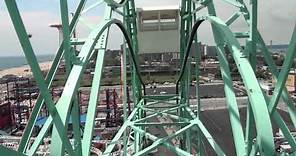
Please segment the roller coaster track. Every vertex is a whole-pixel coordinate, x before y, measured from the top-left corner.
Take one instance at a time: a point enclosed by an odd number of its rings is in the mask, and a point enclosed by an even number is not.
[[[291,99],[285,86],[286,81],[296,53],[296,28],[295,26],[282,69],[279,73],[257,28],[257,0],[252,0],[250,6],[251,14],[243,0],[222,0],[230,5],[239,9],[226,22],[222,21],[216,13],[213,0],[182,0],[180,12],[180,45],[181,69],[176,86],[176,95],[147,95],[145,91],[145,85],[140,73],[138,58],[137,20],[134,0],[99,0],[85,9],[87,0],[80,0],[70,24],[68,17],[68,5],[66,0],[60,0],[60,7],[64,40],[58,49],[51,68],[45,79],[43,77],[15,0],[5,0],[5,3],[24,53],[40,90],[40,94],[33,110],[29,121],[24,132],[17,151],[0,146],[0,155],[35,155],[46,136],[51,137],[50,154],[56,156],[60,155],[87,156],[91,152],[96,113],[99,99],[98,94],[100,89],[104,58],[109,34],[109,28],[115,24],[120,30],[124,38],[122,59],[123,65],[123,115],[124,123],[103,152],[103,155],[112,155],[118,152],[122,155],[146,155],[163,146],[177,155],[206,155],[205,150],[208,145],[218,156],[227,155],[206,127],[201,117],[201,110],[199,82],[199,66],[197,65],[194,74],[197,80],[196,94],[197,100],[195,104],[197,111],[189,107],[189,90],[191,74],[189,58],[193,41],[197,43],[199,39],[197,32],[200,25],[204,22],[210,22],[216,46],[223,81],[228,112],[236,155],[240,156],[257,155],[269,156],[278,154],[275,147],[273,125],[276,124],[282,131],[286,140],[293,150],[289,153],[280,153],[284,155],[296,155],[296,141],[285,121],[276,109],[281,97],[287,106],[292,123],[292,129],[295,129],[296,121],[296,113],[295,104]],[[91,91],[84,130],[80,131],[79,106],[76,94],[79,88],[82,77],[88,63],[95,54],[97,55],[94,75],[91,87]],[[247,92],[249,103],[247,109],[247,120],[245,124],[241,122],[238,104],[236,100],[229,64],[226,56],[227,52],[233,57]],[[82,40],[71,37],[79,21],[83,21],[82,17],[84,13],[99,5],[103,5],[105,9],[104,18],[91,31],[87,38]],[[270,98],[263,92],[255,75],[256,67],[256,49],[261,49],[270,71],[277,80],[273,94]],[[60,99],[55,104],[49,91],[62,59],[65,58],[67,79]],[[134,96],[134,107],[131,113],[127,114],[127,65],[129,61],[132,66],[132,78],[131,83]],[[41,109],[45,104],[50,115],[36,137],[31,141],[33,129]],[[240,16],[243,16],[249,28],[249,32],[233,33],[229,26]],[[163,137],[158,137],[150,131],[150,127],[159,127],[163,128],[174,127],[175,132]],[[68,120],[72,116],[73,130],[73,143],[68,136]],[[196,48],[195,63],[199,65],[200,61],[200,51]],[[158,117],[165,117],[170,118],[171,122],[154,121]],[[113,18],[113,12],[123,16],[123,22]],[[79,54],[75,56],[74,45],[82,46]],[[199,11],[203,9],[208,9],[208,15],[200,16]],[[246,45],[241,45],[236,38],[246,38]],[[116,151],[115,146],[123,146],[123,151]],[[174,139],[179,141],[172,143]]]

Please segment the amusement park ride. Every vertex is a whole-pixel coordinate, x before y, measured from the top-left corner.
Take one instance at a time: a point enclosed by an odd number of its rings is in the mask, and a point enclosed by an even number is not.
[[[288,109],[294,128],[296,124],[296,114],[295,105],[291,99],[284,85],[296,53],[296,27],[294,29],[282,70],[278,71],[260,33],[257,28],[257,0],[251,0],[248,7],[243,0],[222,0],[238,10],[224,22],[216,12],[215,0],[181,0],[177,18],[173,16],[174,20],[167,20],[167,22],[177,22],[178,33],[175,39],[178,43],[170,43],[164,46],[178,45],[181,61],[181,69],[176,86],[176,95],[146,95],[145,86],[140,74],[138,56],[141,47],[146,45],[138,39],[141,27],[137,26],[141,19],[138,16],[134,0],[100,0],[86,8],[86,0],[80,0],[76,10],[71,21],[69,23],[68,0],[60,0],[60,8],[63,34],[64,39],[58,49],[51,68],[46,77],[43,77],[15,0],[5,0],[6,6],[24,53],[40,90],[40,94],[28,122],[17,151],[0,146],[0,155],[35,155],[45,136],[51,137],[49,151],[52,156],[66,155],[77,156],[81,155],[86,156],[91,154],[93,134],[98,101],[103,64],[110,27],[116,25],[124,35],[124,40],[122,58],[123,116],[124,123],[103,152],[103,155],[113,155],[119,145],[121,146],[120,155],[146,155],[161,146],[166,148],[177,155],[205,155],[204,150],[205,146],[211,147],[218,156],[226,155],[213,136],[204,125],[204,121],[200,116],[202,107],[199,96],[200,91],[198,82],[196,88],[197,99],[195,112],[189,105],[190,68],[191,59],[189,57],[193,43],[197,43],[202,36],[197,36],[196,34],[200,25],[206,22],[210,23],[217,50],[221,73],[224,83],[225,95],[228,108],[235,151],[237,156],[256,155],[272,156],[277,154],[274,140],[273,123],[278,126],[294,152],[289,155],[296,155],[296,141],[290,130],[276,108],[280,98],[282,98]],[[94,77],[92,83],[84,130],[80,131],[79,110],[79,104],[76,96],[85,69],[90,59],[97,52],[97,56]],[[247,92],[249,102],[247,108],[247,122],[242,124],[234,90],[229,64],[226,58],[226,52],[233,57]],[[73,38],[73,33],[79,20],[85,12],[94,8],[99,5],[103,5],[105,10],[103,19],[91,31],[86,39]],[[258,48],[262,51],[271,73],[277,80],[273,94],[270,98],[263,92],[255,75],[256,65],[256,53]],[[60,63],[63,59],[65,60],[67,78],[62,95],[58,102],[54,103],[49,90]],[[32,131],[39,113],[43,105],[47,107],[50,115],[37,136],[32,140]],[[134,105],[129,115],[127,105],[127,66],[128,62],[132,65],[131,78]],[[164,127],[175,126],[175,132],[164,137],[158,137],[149,132],[148,127],[152,126]],[[231,24],[236,21],[239,17],[243,17],[248,28],[247,32],[238,32],[230,28]],[[149,119],[158,116],[166,116],[172,119],[172,122],[155,122]],[[71,116],[73,124],[73,139],[68,137],[68,121]],[[81,46],[79,54],[75,55],[74,46]],[[113,14],[121,15],[124,21],[114,18]],[[161,27],[161,23],[152,19],[150,25],[157,24]],[[198,65],[194,76],[199,80],[199,70]],[[171,142],[176,137],[180,140],[176,145]],[[200,15],[200,10],[207,10],[207,15]],[[196,56],[200,56],[199,48],[195,49]],[[239,39],[245,39],[244,45],[240,44]],[[200,57],[196,57],[196,64],[200,63]],[[172,18],[163,16],[163,19]],[[153,143],[148,144],[148,140]]]

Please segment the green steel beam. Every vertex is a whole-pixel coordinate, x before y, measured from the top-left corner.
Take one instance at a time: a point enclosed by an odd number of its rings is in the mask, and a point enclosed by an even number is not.
[[[233,137],[237,155],[246,155],[244,138],[242,124],[241,126],[240,120],[240,116],[235,94],[233,84],[231,77],[231,73],[230,71],[228,62],[226,57],[224,48],[225,44],[224,45],[225,40],[221,34],[219,34],[217,29],[212,25],[212,30],[214,33],[214,39],[216,43],[217,47],[218,57],[220,64],[220,66],[222,78],[224,82],[224,87],[226,99],[226,104],[227,102],[228,109],[231,125]],[[213,10],[214,6],[213,4],[209,4],[208,12],[213,15],[216,16],[216,12]]]
[[[215,141],[214,139],[203,124],[200,120],[196,119],[195,120],[195,121],[198,127],[201,131],[203,135],[208,142],[214,150],[217,155],[220,156],[226,156],[226,155],[220,147]]]
[[[100,88],[101,77],[103,72],[103,67],[104,59],[106,48],[108,38],[109,28],[103,32],[99,39],[98,43],[100,46],[97,53],[96,64],[95,71],[92,84],[88,107],[86,120],[83,137],[83,141],[82,154],[86,156],[90,155],[91,143],[92,143],[95,120],[97,110],[98,96]],[[106,8],[104,18],[106,20],[110,19],[111,15],[111,8],[109,7],[104,7]]]
[[[252,5],[252,10],[256,11],[256,13],[252,13],[252,17],[250,17],[250,15],[248,12],[247,8],[242,0],[239,0],[239,2],[244,6],[240,7],[240,11],[244,16],[244,17],[247,22],[252,24],[249,24],[250,29],[249,31],[251,32],[239,33],[236,34],[238,39],[240,37],[245,38],[249,38],[249,39],[246,43],[246,47],[244,51],[245,54],[250,56],[248,57],[252,66],[255,71],[256,69],[256,55],[253,53],[256,53],[256,47],[255,42],[257,41],[252,39],[256,38],[256,34],[254,34],[254,30],[258,29],[257,28],[257,3],[256,1],[254,5]],[[254,123],[255,123],[253,115],[254,115],[253,111],[250,105],[251,104],[248,104],[247,109],[247,116],[245,137],[246,143],[246,147],[247,153],[248,155],[251,151],[253,147],[253,138],[255,134],[254,133]]]
[[[229,67],[226,56],[225,55],[224,49],[222,49],[221,45],[218,45],[218,57],[219,59],[222,76],[224,83],[224,88],[226,96],[226,101],[228,108],[233,137],[237,155],[246,155],[244,137],[243,129],[241,123],[239,111],[237,102],[231,77],[231,73]]]
[[[190,121],[186,118],[179,116],[175,114],[172,114],[168,112],[161,112],[153,111],[156,113],[150,116],[145,117],[144,119],[146,120],[152,117],[159,116],[166,116],[176,120],[179,120],[181,122],[186,122]],[[175,111],[179,111],[181,110],[177,110]],[[184,109],[183,107],[182,109]],[[152,111],[151,109],[150,111]]]
[[[242,51],[238,42],[234,37],[231,32],[228,28],[222,21],[215,17],[210,17],[209,19],[218,30],[221,34],[221,36],[225,36],[225,40],[226,40],[231,52],[238,67],[238,69],[242,77],[244,83],[247,89],[248,94],[254,115],[258,141],[260,151],[262,154],[271,155],[275,152],[274,148],[272,128],[266,102],[264,98],[264,95],[257,80],[254,72],[248,60],[243,56]]]
[[[181,3],[181,8],[180,13],[181,17],[180,40],[180,64],[183,65],[181,71],[179,78],[177,81],[176,86],[176,94],[180,93],[179,92],[178,87],[179,89],[179,81],[181,85],[180,87],[181,89],[180,95],[181,97],[180,103],[185,104],[189,104],[189,84],[191,80],[190,64],[191,63],[186,60],[186,52],[185,54],[186,47],[189,37],[190,32],[192,27],[192,16],[191,12],[196,8],[192,8],[192,1],[188,0],[183,0]],[[181,149],[185,150],[189,153],[191,153],[191,142],[190,131],[189,129],[181,138],[180,142]],[[186,114],[183,108],[179,112],[180,117],[185,118],[187,118]]]
[[[266,63],[267,61],[268,66],[272,73],[275,77],[277,80],[279,73],[277,70],[276,66],[272,60],[272,57],[271,57],[269,52],[261,36],[257,30],[258,34],[258,40],[261,45],[260,49],[261,48],[265,58]],[[289,96],[289,94],[285,86],[281,95],[281,96],[286,104],[287,105],[291,120],[292,120],[294,127],[296,126],[296,109],[294,103]]]
[[[138,110],[136,107],[129,116],[127,120],[124,123],[116,134],[113,138],[111,142],[107,147],[103,154],[103,156],[110,155],[111,155],[111,153],[115,146],[114,142],[117,142],[120,138],[124,132],[125,130],[126,132],[127,127],[130,126],[130,121],[135,117]],[[143,102],[143,100],[139,101],[142,102]]]
[[[1,155],[12,156],[27,156],[25,154],[18,152],[8,148],[1,146],[0,145],[0,149]]]
[[[57,126],[59,127],[58,133],[59,137],[64,135],[62,131],[63,124],[61,123],[61,119],[59,115],[55,115],[57,111],[57,110],[54,106],[51,95],[48,90],[48,88],[42,75],[42,73],[39,65],[38,64],[37,60],[32,47],[30,43],[29,38],[26,32],[26,30],[22,21],[19,11],[18,11],[16,2],[13,0],[6,0],[5,2],[9,12],[12,21],[16,31],[18,37],[22,47],[28,63],[30,66],[34,77],[40,90],[41,94],[45,100],[50,114],[56,117],[54,121]],[[63,137],[68,151],[71,154],[73,154],[73,150],[70,143],[68,139]]]
[[[85,41],[84,39],[77,40],[79,39],[71,39],[71,45],[82,45],[86,42]]]
[[[275,97],[281,94],[277,94],[277,95],[272,97],[274,101],[270,104],[272,104],[269,108],[270,113],[273,117],[276,122],[284,133],[284,135],[289,142],[293,149],[294,147],[295,149],[295,139],[292,137],[290,132],[288,128],[279,114],[276,112],[273,114],[272,110],[276,104],[276,98],[280,98],[279,97]],[[260,49],[261,48],[263,52],[265,60],[267,63],[273,74],[277,79],[278,77],[278,72],[272,59],[260,34],[257,29],[253,29],[253,33],[257,33],[257,39],[256,39],[261,45]],[[295,127],[296,123],[296,114],[295,107],[292,102],[288,95],[287,90],[285,86],[281,95],[288,107],[288,110],[292,121]],[[240,2],[244,5],[242,12],[244,12],[245,16],[244,16],[248,24],[250,25],[250,20],[248,20],[249,16],[248,17],[249,13],[243,1]],[[288,65],[290,60],[286,59],[285,62]],[[278,87],[280,87],[276,90],[279,91],[281,86],[278,82]],[[290,49],[293,45],[292,43],[293,41],[293,35],[291,41],[292,46],[290,45]],[[284,83],[283,82],[283,78],[282,78],[278,80],[282,80],[280,83]],[[256,10],[256,7],[251,9]],[[254,14],[253,12],[255,11],[252,11],[253,15]],[[285,72],[283,71],[282,75]],[[290,59],[292,58],[287,57]],[[257,3],[256,0],[255,3]]]
[[[68,76],[72,66],[72,61],[74,54],[71,53],[70,34],[69,21],[68,4],[67,0],[60,0],[60,9],[61,15],[62,27],[64,43],[63,46],[64,52],[64,56],[66,67],[66,75]]]
[[[81,17],[80,16],[79,21],[91,30],[95,29],[95,25],[92,24],[86,21],[87,20],[83,17]]]
[[[260,46],[259,47],[262,51],[264,55],[264,58],[271,72],[275,77],[277,80],[279,73],[276,67],[275,63],[274,63],[269,51],[266,46],[262,37],[258,30],[256,30],[258,35],[257,36],[257,41]],[[289,96],[286,86],[283,90],[282,95],[281,95],[285,103],[287,104],[289,113],[294,126],[295,128],[296,126],[296,109],[293,103],[293,102]],[[240,10],[243,12],[244,17],[248,25],[250,25],[250,19],[249,21],[250,15],[250,14],[243,0],[239,0],[243,5]]]
[[[217,155],[221,156],[225,156],[225,154],[221,148],[216,142],[214,139],[202,123],[192,111],[189,107],[186,107],[186,111],[189,115],[192,120],[190,122],[195,124],[202,133],[201,133],[212,147]]]
[[[181,125],[187,125],[190,123],[186,122],[149,122],[141,123],[138,122],[133,124],[135,126],[171,126],[178,125],[176,126]]]
[[[195,69],[196,87],[196,98],[197,104],[196,102],[197,107],[196,118],[200,120],[201,120],[201,108],[200,93],[200,89],[199,84],[200,86],[200,80],[199,76],[200,76],[199,68],[201,60],[201,53],[200,48],[202,48],[197,45],[198,43],[198,38],[196,33],[194,37],[196,53],[195,58]],[[204,152],[202,145],[202,135],[200,130],[198,127],[197,132],[197,149],[196,149],[199,155],[205,155]],[[192,19],[193,17],[193,23],[196,23],[197,21],[197,17],[195,12],[191,12],[193,13]],[[194,10],[194,11],[199,9],[196,8],[196,3],[192,3],[192,6]]]
[[[123,9],[125,15],[123,19],[125,24],[125,26],[131,38],[132,44],[133,42],[132,47],[134,51],[135,58],[134,61],[138,63],[133,64],[132,69],[132,84],[134,99],[134,103],[138,103],[138,102],[142,97],[142,92],[140,87],[140,83],[143,85],[144,93],[145,96],[145,86],[143,80],[136,74],[135,74],[139,64],[138,61],[138,52],[139,50],[137,36],[137,31],[136,16],[134,0],[126,0],[126,3]]]
[[[175,100],[180,98],[176,98],[164,99],[158,99],[160,100],[152,99],[148,99],[144,98],[147,103],[146,103],[145,107],[150,106],[152,106],[158,104],[163,103],[171,105],[177,105],[175,103],[169,102],[167,101],[170,100]]]
[[[174,133],[173,134],[163,138],[156,140],[152,143],[153,144],[140,151],[134,154],[134,156],[146,155],[151,151],[155,149],[161,145],[176,137],[189,130],[190,130],[190,128],[196,124],[193,123],[189,123],[191,124],[187,125]],[[146,131],[145,136],[147,133]],[[190,155],[190,153],[187,154]]]
[[[170,144],[171,143],[164,142],[163,145],[170,150],[181,156],[191,156],[191,154],[181,149]],[[148,133],[141,129],[137,127],[133,126],[132,127],[133,129],[138,132],[141,133],[150,139],[154,141],[157,141],[159,138],[149,133]]]
[[[179,106],[172,108],[161,111],[156,111],[155,109],[155,112],[158,112],[151,115],[149,115],[143,118],[135,120],[134,122],[142,122],[156,116],[163,114],[167,112],[175,111],[181,108],[182,107],[184,107],[184,105],[180,105],[182,106]]]
[[[113,7],[117,7],[115,8],[119,7],[122,7],[126,4],[128,0],[104,0],[107,4]]]
[[[235,32],[234,35],[236,38],[249,38],[250,36],[249,32]]]
[[[100,0],[95,3],[91,5],[84,9],[83,10],[81,13],[82,14],[84,14],[98,6],[102,4],[103,4],[104,0]]]
[[[102,71],[103,62],[105,51],[105,49],[100,49],[97,56],[96,63],[94,78],[93,79],[89,103],[88,108],[84,132],[83,137],[83,143],[82,141],[83,146],[82,151],[83,155],[89,155],[91,143],[91,141],[93,137],[94,122],[96,115],[97,107],[98,103],[97,102],[99,89],[100,87],[100,83]]]
[[[122,99],[123,105],[123,121],[126,122],[128,117],[128,95],[129,97],[127,90],[128,90],[127,83],[127,50],[125,47],[121,52],[121,67],[122,65],[121,74],[121,82],[123,90],[123,95]],[[123,153],[124,151],[124,156],[127,155],[128,151],[128,147],[127,147],[129,143],[128,134],[129,136],[128,131],[124,131],[123,137],[124,147]],[[126,44],[126,42],[124,38],[123,40],[124,42],[122,43]]]
[[[41,108],[42,107],[44,102],[44,98],[41,98],[43,97],[39,95],[38,97],[35,105],[30,116],[30,120],[28,122],[19,145],[18,151],[21,152],[25,152],[25,150],[29,142],[34,126]],[[46,77],[45,83],[48,84],[48,88],[50,88],[51,84],[52,84],[53,80],[58,68],[59,63],[64,52],[63,50],[63,46],[64,42],[63,41],[59,48],[54,59],[50,69]],[[81,0],[76,10],[70,25],[71,35],[73,32],[75,27],[78,20],[77,20],[79,16],[80,12],[83,8],[85,4],[86,1],[85,0]]]
[[[296,142],[295,137],[294,137],[289,129],[282,118],[280,114],[276,111],[272,114],[273,118],[282,131],[285,138],[285,140],[286,138],[288,142],[293,150],[296,151]]]
[[[231,16],[231,17],[227,19],[225,23],[227,24],[225,25],[229,25],[228,26],[232,24],[232,23],[238,19],[239,16],[240,18],[241,12],[237,12],[235,13]]]
[[[196,124],[198,137],[197,148],[200,155],[204,155],[203,148],[203,140],[208,142],[218,155],[225,155],[199,118],[200,113],[199,84],[197,84],[197,117],[189,107],[189,84],[191,77],[188,58],[191,45],[193,40],[197,43],[196,31],[200,24],[205,20],[209,21],[212,26],[215,41],[217,45],[220,65],[228,107],[235,146],[237,155],[256,154],[258,150],[261,155],[273,155],[275,151],[270,117],[271,115],[283,132],[284,136],[295,151],[296,142],[285,122],[275,108],[281,95],[288,107],[289,113],[295,127],[296,119],[295,108],[284,85],[295,54],[293,52],[296,48],[295,29],[288,49],[287,58],[284,63],[285,67],[279,74],[257,29],[257,0],[251,0],[251,15],[242,0],[223,0],[229,4],[239,7],[240,11],[233,14],[225,23],[218,18],[212,1],[182,0],[181,7],[180,49],[181,61],[181,71],[176,85],[177,95],[145,96],[145,85],[140,75],[138,59],[137,21],[134,0],[99,0],[88,8],[83,10],[86,0],[81,0],[70,24],[68,17],[68,8],[66,0],[60,0],[60,4],[63,32],[65,38],[60,47],[48,75],[44,81],[31,45],[14,0],[5,0],[8,10],[25,54],[41,92],[23,136],[18,150],[19,154],[34,155],[46,134],[50,132],[53,125],[50,155],[64,155],[65,151],[70,155],[90,155],[96,110],[104,57],[108,36],[108,30],[111,25],[116,24],[123,34],[126,41],[124,45],[125,50],[123,53],[124,57],[123,88],[127,87],[126,72],[126,58],[129,53],[132,63],[132,88],[134,97],[135,107],[131,115],[127,118],[126,90],[124,93],[125,97],[123,101],[124,113],[124,123],[105,151],[103,155],[111,155],[115,145],[123,139],[124,150],[123,155],[129,155],[128,149],[133,148],[134,154],[139,155],[147,154],[158,146],[162,145],[179,155],[190,155],[193,146],[191,137]],[[91,89],[91,93],[85,129],[81,142],[81,137],[78,105],[76,95],[81,77],[86,65],[91,57],[96,52],[98,53],[93,84]],[[246,137],[244,138],[237,104],[228,63],[225,54],[225,44],[229,49],[234,59],[247,90],[249,100],[246,133]],[[91,26],[92,31],[87,39],[82,42],[70,41],[71,36],[79,19],[83,21],[80,15],[101,4],[105,4],[107,12],[105,20],[95,27]],[[255,76],[257,42],[263,51],[267,63],[278,81],[272,99],[268,99],[262,91]],[[65,54],[68,78],[62,96],[56,105],[54,105],[48,90],[51,84],[63,54]],[[28,148],[33,128],[44,101],[49,109],[50,115],[33,143]],[[177,132],[164,138],[160,139],[147,132],[145,127],[152,126],[168,126],[171,125],[179,125]],[[241,15],[243,15],[251,31],[244,33],[232,33],[227,26],[234,22]],[[68,118],[71,114],[73,118],[74,136],[74,151],[67,137]],[[171,123],[146,122],[151,118],[164,115],[171,118],[175,121]],[[199,10],[207,7],[211,16],[201,17],[198,22],[196,16]],[[113,10],[124,16],[124,25],[118,20],[110,19]],[[74,56],[71,46],[76,44],[83,45],[78,58]],[[175,137],[181,137],[181,148],[175,147],[168,142]],[[236,38],[248,38],[245,53],[241,48]],[[199,64],[200,60],[199,51],[197,51],[195,77],[199,80]],[[144,140],[147,138],[155,141],[151,146],[144,148]],[[253,125],[257,130],[256,142],[252,142],[255,136],[251,132]],[[0,147],[0,152],[14,155],[13,151],[7,151],[4,147]],[[171,106],[152,107],[160,102]],[[176,105],[168,101],[176,100]],[[71,70],[72,62],[75,64]],[[248,59],[245,54],[250,55]],[[179,81],[181,84],[179,92]]]
[[[137,37],[137,19],[135,10],[136,10],[134,2],[134,0],[126,0],[126,2],[123,8],[124,17],[123,18],[124,23],[128,34],[130,35],[131,39],[132,45],[128,45],[128,46],[133,48],[135,57],[134,62],[138,62],[138,55],[139,47]],[[136,63],[131,66],[132,75],[131,73],[131,80],[133,96],[133,103],[142,105],[146,102],[142,103],[138,103],[142,98],[143,94],[145,95],[145,85],[141,78],[140,79],[139,75],[135,74],[139,64],[140,63]],[[137,152],[143,146],[142,141],[142,137],[139,133],[135,132],[134,133],[134,151]],[[138,118],[138,119],[143,117],[145,113],[140,109],[139,108],[137,114],[136,118]],[[140,83],[142,84],[143,88],[143,93],[140,87]],[[127,48],[125,44],[123,48]],[[129,52],[129,49],[125,49],[128,50]]]
[[[147,100],[157,100],[157,102],[162,101],[174,100],[175,99],[180,97],[177,95],[147,95],[142,97]]]
[[[245,155],[245,151],[244,148],[245,146],[243,132],[242,127],[240,123],[240,120],[238,108],[236,100],[232,82],[230,73],[227,61],[223,51],[224,47],[223,46],[224,41],[220,39],[224,38],[220,36],[219,35],[215,29],[213,27],[215,34],[214,33],[215,40],[219,48],[218,49],[218,55],[221,65],[221,70],[223,79],[225,83],[225,91],[226,95],[227,103],[229,107],[230,118],[232,129],[234,136],[234,140],[237,154],[240,155]],[[187,61],[188,56],[191,46],[190,42],[187,46],[186,53],[185,57]],[[186,62],[184,61],[181,69],[181,73],[180,76],[182,76],[183,72],[182,72],[185,67]],[[190,37],[190,41],[192,40],[195,34],[195,32],[193,32]],[[213,10],[210,10],[212,14],[215,15],[215,11],[214,13]],[[203,21],[199,21],[201,22],[196,24],[196,27],[200,26],[198,25]]]
[[[239,8],[243,6],[239,1],[235,0],[223,0],[223,1],[236,7],[240,7]]]
[[[27,124],[24,132],[22,136],[18,150],[18,151],[23,153],[25,152],[31,137],[33,130],[35,124],[37,120],[39,114],[44,102],[44,98],[41,98],[43,97],[39,95],[37,99],[36,103],[31,113],[30,118],[30,119]],[[61,47],[60,47],[54,59],[51,67],[46,77],[45,83],[48,84],[48,89],[49,89],[53,81],[53,80],[58,68],[58,66],[63,55],[63,51],[62,51]]]
[[[257,9],[257,0],[251,0],[251,10],[252,8],[251,17],[250,34],[249,40],[246,42],[250,42],[251,43],[246,45],[251,47],[245,49],[249,49],[249,60],[252,66],[254,71],[256,70],[256,65],[257,59],[256,55],[257,51]]]
[[[246,123],[245,138],[247,154],[249,154],[250,153],[252,149],[254,136],[255,136],[254,129],[255,125],[254,127],[254,116],[253,111],[250,104],[248,104],[247,109],[247,114],[246,114],[247,116]]]
[[[171,103],[163,103],[166,104],[170,104],[167,106],[152,106],[146,107],[148,106],[143,106],[143,108],[154,109],[158,109],[171,108],[178,106],[179,105],[173,104],[175,105],[171,105]]]
[[[96,29],[92,31],[88,38],[86,42],[83,46],[80,53],[79,52],[78,58],[82,58],[81,59],[78,64],[73,65],[73,66],[65,85],[64,91],[56,106],[58,112],[57,113],[61,116],[62,120],[65,125],[65,128],[61,130],[64,134],[67,128],[67,124],[66,123],[68,119],[69,108],[72,101],[73,95],[75,90],[77,90],[79,82],[80,82],[81,75],[83,72],[87,63],[88,63],[90,57],[99,38],[103,33],[106,29],[107,29],[113,24],[117,25],[123,33],[128,42],[130,49],[130,53],[133,59],[135,58],[134,53],[132,49],[130,39],[129,41],[129,36],[125,30],[124,26],[122,24],[119,20],[113,19],[111,20],[106,20],[101,23]],[[52,140],[54,140],[55,144],[52,144],[52,151],[54,148],[54,154],[59,155],[63,155],[64,151],[63,143],[61,139],[57,134],[57,130],[54,124],[53,134],[52,135]],[[135,71],[138,71],[138,65],[136,64],[136,68]],[[72,82],[76,82],[75,86],[74,84],[73,86]],[[134,63],[137,63],[134,59],[133,61]],[[135,73],[139,74],[139,71]],[[65,137],[67,136],[62,136]],[[59,149],[61,150],[56,150]]]
[[[81,133],[80,111],[79,111],[80,109],[78,101],[78,95],[77,92],[75,98],[74,96],[73,104],[71,112],[72,120],[73,129],[74,139],[74,151],[77,156],[81,156],[82,154],[82,147],[81,138],[82,134]]]
[[[244,57],[242,57],[241,49],[238,42],[233,35],[227,26],[221,20],[214,16],[210,16],[203,18],[209,20],[214,28],[218,30],[221,35],[219,36],[223,36],[227,44],[231,48],[230,50],[238,67],[239,71],[248,90],[248,95],[250,98],[252,109],[255,113],[254,114],[258,136],[259,145],[261,153],[267,153],[269,154],[274,153],[274,149],[273,136],[269,114],[267,109],[267,105],[257,105],[256,103],[266,103],[264,96],[258,82],[257,81],[254,73],[250,65],[248,60]],[[203,20],[196,23],[195,28],[192,29],[195,31]],[[194,36],[188,41],[192,42]]]
[[[224,156],[226,155],[221,148],[216,142],[214,139],[203,124],[197,117],[189,107],[186,107],[186,111],[189,115],[192,120],[190,122],[195,124],[201,132],[201,133],[211,146],[214,150],[217,155],[220,156]]]
[[[257,146],[256,142],[252,145],[251,150],[249,156],[256,156],[258,151],[258,144]]]
[[[44,124],[42,128],[39,132],[36,138],[35,139],[35,140],[31,146],[27,151],[26,154],[29,155],[34,155],[36,151],[37,151],[39,146],[43,140],[44,136],[46,135],[49,130],[50,126],[51,127],[53,119],[52,120],[52,116],[49,116],[45,123]]]
[[[276,83],[273,95],[269,104],[269,110],[271,114],[273,113],[276,108],[284,87],[285,86],[288,75],[293,64],[294,59],[296,54],[296,27],[295,25],[294,29],[290,43],[287,51],[286,58],[283,64],[283,68],[279,74],[277,83]]]

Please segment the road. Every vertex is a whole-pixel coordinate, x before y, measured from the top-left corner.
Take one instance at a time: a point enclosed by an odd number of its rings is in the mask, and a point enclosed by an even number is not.
[[[225,98],[212,98],[210,99],[202,99],[201,101],[203,109],[201,116],[201,120],[202,120],[205,126],[225,153],[230,156],[235,156],[234,144],[233,139],[229,117],[229,113],[226,107]],[[247,97],[239,97],[237,101],[239,102],[240,119],[244,130],[245,129],[246,117],[246,111]],[[159,137],[164,137],[171,133],[171,131],[163,128],[157,127],[151,127],[147,130],[151,133]],[[157,156],[161,155],[174,156],[176,155],[164,147],[160,147],[153,155]],[[278,110],[281,115],[286,122],[288,126],[292,126],[292,123],[287,112],[280,110]],[[206,141],[206,147],[205,151],[207,156],[214,156],[216,155],[208,143]],[[273,131],[275,134],[278,130],[278,128],[274,122]],[[155,122],[163,122],[159,117],[152,119]],[[197,136],[193,132],[192,136],[193,138]],[[193,100],[192,104],[195,103],[196,100]]]
[[[200,87],[200,96],[206,98],[214,98],[225,97],[224,86],[222,83],[215,83],[213,84],[201,84]],[[172,86],[167,86],[157,87],[155,88],[152,86],[146,88],[146,93],[149,95],[158,95],[163,93],[164,94],[175,94],[176,90],[175,86],[170,85]],[[189,89],[190,97],[195,97],[196,86],[190,86],[190,91]],[[236,95],[238,96],[242,96],[245,94],[243,93],[237,89],[235,89]]]

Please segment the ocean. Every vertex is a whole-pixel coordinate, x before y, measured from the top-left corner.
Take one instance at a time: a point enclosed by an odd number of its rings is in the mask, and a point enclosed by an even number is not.
[[[8,69],[11,68],[18,67],[22,66],[27,65],[27,61],[25,57],[23,56],[6,56],[4,57],[0,57],[0,70]],[[39,63],[44,62],[50,61],[53,60],[54,56],[55,55],[38,55],[40,56],[36,56]]]

